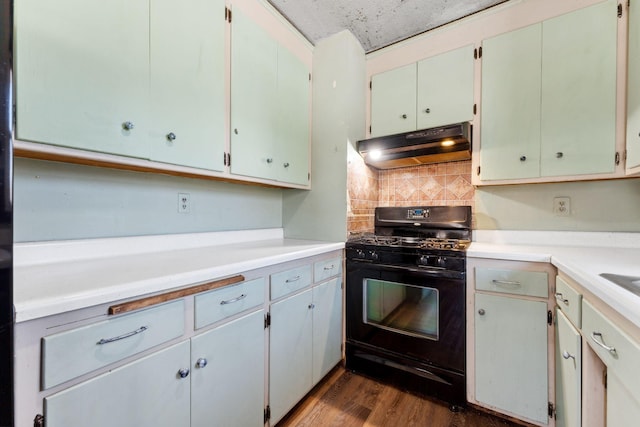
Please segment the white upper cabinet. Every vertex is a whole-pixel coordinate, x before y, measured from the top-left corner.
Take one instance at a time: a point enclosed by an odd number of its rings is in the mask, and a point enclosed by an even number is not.
[[[17,138],[25,140],[145,158],[149,151],[148,140],[149,0],[130,1],[74,0],[45,1],[41,0],[21,0],[15,2],[15,70],[16,74]]]
[[[185,2],[174,0],[152,0],[150,12],[150,67],[151,127],[149,132],[151,148],[151,160],[220,171],[224,170],[225,128],[225,39],[224,0],[196,0]]]
[[[375,137],[473,120],[474,66],[473,45],[470,45],[424,59],[417,62],[371,76],[371,136]]]
[[[469,121],[473,120],[474,68],[474,48],[472,44],[464,47],[431,57],[418,62],[417,69],[417,129],[423,129],[443,125]]]
[[[531,178],[543,182],[546,177],[588,177],[597,174],[614,174],[616,164],[616,75],[617,3],[610,0],[483,41],[480,170],[480,181],[502,180],[513,181]]]
[[[626,166],[628,172],[630,169],[640,167],[640,3],[636,0],[632,0],[629,7],[628,59],[627,116],[626,147],[627,151]]]

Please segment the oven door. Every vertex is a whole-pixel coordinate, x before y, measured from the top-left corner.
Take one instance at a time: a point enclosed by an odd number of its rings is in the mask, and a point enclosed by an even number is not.
[[[441,272],[435,271],[430,272],[414,268],[398,267],[348,260],[346,270],[346,329],[348,342],[371,346],[431,365],[464,373],[465,364],[465,279],[440,278]]]

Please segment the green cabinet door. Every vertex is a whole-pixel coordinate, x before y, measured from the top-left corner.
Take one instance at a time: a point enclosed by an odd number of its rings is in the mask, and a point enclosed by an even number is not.
[[[15,58],[17,121],[16,133],[19,139],[138,157],[148,157],[148,140],[149,0],[115,0],[111,1],[93,0],[23,0],[15,2]]]
[[[195,0],[187,2],[176,0],[152,0],[150,12],[150,61],[151,127],[150,132],[151,160],[220,171],[224,169],[223,159],[225,144],[225,23],[223,13],[225,6],[224,0]]]
[[[581,335],[570,322],[560,309],[557,309],[556,338],[556,427],[581,427],[581,373],[582,369],[581,344]]]
[[[312,345],[313,341],[312,328],[312,289],[305,291],[271,305],[271,312],[269,368],[269,402],[271,410],[271,424],[277,423],[312,387]]]
[[[264,311],[260,310],[192,338],[191,343],[191,365],[193,369],[191,380],[192,399],[191,404],[191,426],[225,426],[262,427],[263,417],[265,382],[265,344]]]
[[[541,98],[542,102],[541,137],[541,176],[572,175],[615,172],[616,67],[617,23],[616,1],[610,0],[545,21],[542,25],[543,37]]]
[[[640,166],[640,2],[637,0],[632,0],[629,9],[628,57],[627,118],[626,144],[627,154],[626,165],[627,169]]]
[[[542,36],[540,23],[491,38],[483,40],[482,71],[481,139],[480,163],[482,180],[516,179],[538,177],[540,172],[540,88]]]
[[[44,408],[47,427],[173,427],[190,425],[190,351],[188,342],[184,342],[168,348],[55,394],[44,399]]]
[[[545,424],[548,424],[548,381],[547,306],[546,302],[475,293],[475,396],[477,401],[494,408],[509,412],[523,418]]]
[[[312,379],[314,384],[321,380],[342,358],[342,298],[341,278],[335,278],[313,288],[313,350]]]
[[[417,69],[417,129],[421,129],[473,120],[474,90],[474,71],[473,44],[464,47],[434,56],[418,62]]]
[[[277,115],[277,43],[261,28],[236,8],[233,12],[233,19],[231,27],[231,170],[233,174],[272,179],[276,178],[275,126]]]
[[[416,100],[417,67],[415,63],[372,76],[371,87],[371,136],[374,137],[411,131],[416,129]]]
[[[305,185],[309,184],[309,154],[310,132],[310,70],[299,59],[283,46],[278,45],[277,54],[277,110],[276,143],[278,148],[274,166],[277,172],[276,179],[283,182]]]

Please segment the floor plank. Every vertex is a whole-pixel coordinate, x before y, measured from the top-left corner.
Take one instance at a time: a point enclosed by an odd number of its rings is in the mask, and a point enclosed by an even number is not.
[[[520,425],[472,408],[467,408],[458,412],[451,412],[446,404],[433,399],[418,396],[359,374],[346,370],[342,366],[338,366],[319,384],[283,419],[278,423],[277,427],[448,427],[512,427]]]

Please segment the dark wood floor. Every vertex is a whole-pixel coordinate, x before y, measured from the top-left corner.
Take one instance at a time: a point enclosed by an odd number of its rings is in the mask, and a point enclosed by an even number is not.
[[[278,423],[277,427],[303,426],[316,427],[334,426],[339,427],[472,427],[502,427],[519,425],[468,407],[456,413],[451,412],[447,404],[414,395],[358,374],[346,370],[342,367],[337,367],[317,386],[282,420]]]

